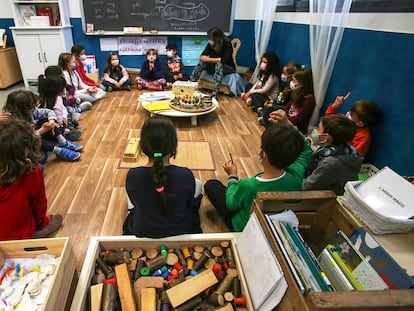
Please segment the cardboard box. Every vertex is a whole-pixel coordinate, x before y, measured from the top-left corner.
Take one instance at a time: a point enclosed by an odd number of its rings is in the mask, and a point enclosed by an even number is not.
[[[45,303],[41,310],[46,311],[64,310],[68,299],[72,300],[69,294],[75,274],[75,261],[73,251],[70,244],[69,238],[49,238],[47,239],[40,239],[20,240],[0,242],[0,247],[7,258],[34,258],[39,255],[44,254],[48,254],[60,257],[60,260],[53,277]]]
[[[99,70],[100,69],[97,69],[89,73],[85,73],[87,77],[88,77],[94,81],[94,82],[98,84],[100,83]]]
[[[278,306],[278,310],[333,310],[414,310],[414,290],[356,291],[344,292],[311,292],[305,296],[301,293],[286,261],[263,215],[277,213],[288,209],[292,210],[299,219],[299,229],[304,238],[317,256],[339,229],[349,236],[359,226],[337,201],[336,195],[330,191],[302,191],[300,192],[287,192],[259,193],[253,205],[253,212],[257,214],[260,222],[270,243],[275,251],[278,260],[281,265],[288,283],[288,288],[284,298]]]
[[[129,78],[131,82],[132,86],[137,86],[136,79],[140,74],[140,69],[138,68],[126,68],[127,72],[128,72]]]
[[[152,239],[138,238],[131,236],[99,236],[91,238],[88,249],[79,279],[78,285],[72,302],[71,311],[82,310],[86,310],[89,306],[88,296],[90,289],[92,278],[95,272],[96,261],[102,248],[107,250],[110,249],[118,249],[122,247],[128,249],[133,249],[138,247],[144,249],[159,248],[162,243],[168,247],[178,248],[184,246],[193,247],[197,245],[216,245],[223,241],[227,241],[231,244],[234,259],[238,272],[238,276],[241,283],[241,290],[247,301],[247,306],[243,309],[253,310],[252,304],[249,297],[246,282],[236,249],[235,244],[235,240],[239,234],[237,233],[220,233],[218,234],[194,234],[184,235],[162,239]]]
[[[0,62],[2,66],[0,69],[0,89],[8,87],[22,80],[22,76],[20,67],[15,48],[0,48]]]

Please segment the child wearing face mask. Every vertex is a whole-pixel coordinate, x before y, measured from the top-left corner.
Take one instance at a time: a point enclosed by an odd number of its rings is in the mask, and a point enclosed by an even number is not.
[[[259,116],[258,120],[259,124],[265,125],[266,126],[270,126],[269,117],[270,113],[279,109],[284,109],[284,106],[289,102],[291,95],[292,90],[290,87],[290,82],[292,79],[293,75],[296,71],[301,69],[303,67],[299,63],[295,62],[291,62],[283,66],[281,77],[281,83],[283,90],[278,94],[276,99],[270,100],[264,103],[262,112],[262,116]]]
[[[382,115],[382,111],[380,106],[374,102],[367,100],[357,100],[346,114],[347,117],[354,122],[357,128],[355,135],[350,144],[359,152],[361,156],[365,157],[369,150],[371,143],[371,137],[370,128],[380,122]],[[329,105],[326,111],[326,115],[331,115],[336,114],[339,108],[349,97],[351,93],[349,92],[344,96],[337,96],[334,103]]]
[[[143,63],[141,67],[140,76],[136,77],[136,82],[139,89],[163,90],[163,89],[166,84],[166,80],[164,77],[164,73],[161,62],[160,63],[158,52],[156,49],[148,49],[146,55],[146,59]]]
[[[309,122],[314,110],[315,106],[315,101],[313,93],[313,85],[312,74],[311,70],[307,69],[302,69],[304,70],[299,70],[294,73],[289,85],[292,90],[291,97],[285,108],[287,112],[288,118],[302,133],[306,133]],[[269,116],[268,120],[271,124],[275,121],[273,117],[274,111]]]
[[[104,72],[102,84],[106,87],[106,91],[110,92],[114,90],[126,90],[131,91],[131,82],[127,71],[125,67],[120,63],[118,55],[115,53],[110,53],[108,57],[106,65],[104,69]]]
[[[260,116],[262,115],[262,110],[265,102],[272,101],[276,98],[279,91],[279,80],[280,64],[278,56],[272,52],[266,52],[261,58],[260,69],[257,81],[252,86],[248,84],[246,87],[248,92],[242,94],[242,98],[251,108],[254,111]]]
[[[358,180],[358,176],[362,163],[363,159],[353,147],[349,143],[354,137],[356,130],[356,125],[349,119],[342,115],[330,115],[321,117],[318,127],[313,130],[311,134],[312,144],[318,147],[313,153],[309,164],[305,174],[305,179],[303,185],[303,190],[332,190],[338,195],[343,195],[345,183],[352,180]]]
[[[86,73],[83,62],[86,60],[85,48],[82,45],[76,44],[72,46],[71,51],[72,55],[74,55],[76,59],[75,68],[75,69],[83,83],[91,87],[95,87],[99,86],[99,82],[98,84],[93,80],[86,75]]]
[[[188,76],[185,72],[184,66],[181,57],[177,55],[177,46],[174,44],[168,44],[166,47],[167,58],[164,64],[164,75],[167,82],[166,87],[170,88],[175,81],[184,81],[188,80]]]

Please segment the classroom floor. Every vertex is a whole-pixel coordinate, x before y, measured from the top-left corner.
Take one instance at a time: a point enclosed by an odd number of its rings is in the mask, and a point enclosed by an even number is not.
[[[59,160],[52,154],[46,165],[44,174],[49,208],[48,213],[59,213],[63,215],[63,225],[56,234],[57,237],[70,237],[76,260],[76,269],[80,271],[88,245],[91,236],[106,235],[122,235],[122,224],[127,212],[127,199],[125,189],[125,180],[128,169],[121,160],[129,138],[140,136],[140,128],[149,115],[138,103],[137,97],[143,92],[133,88],[131,92],[125,91],[107,93],[107,97],[94,105],[92,110],[85,112],[80,121],[80,127],[84,133],[79,143],[85,147],[80,160],[72,163]],[[237,97],[219,96],[219,109],[209,114],[198,118],[198,126],[192,126],[189,118],[172,118],[177,130],[179,142],[208,142],[208,147],[204,143],[203,148],[208,148],[204,159],[197,159],[202,165],[195,163],[192,170],[195,176],[203,182],[213,178],[226,183],[227,176],[221,165],[229,158],[230,152],[238,167],[239,177],[251,176],[262,169],[257,157],[260,144],[260,136],[263,129],[257,122],[257,116]],[[207,198],[203,197],[200,213],[202,232],[226,232],[227,228],[219,217]],[[183,146],[183,157],[188,155],[190,147]],[[177,160],[180,159],[180,150],[177,154]],[[212,158],[212,164],[206,165]]]

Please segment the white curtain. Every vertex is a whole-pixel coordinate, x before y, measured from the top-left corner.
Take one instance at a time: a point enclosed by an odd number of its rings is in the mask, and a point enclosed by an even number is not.
[[[310,26],[310,54],[313,77],[316,106],[309,125],[309,130],[316,125],[320,110],[323,104],[333,69],[340,46],[345,26],[348,18],[352,0],[309,0],[309,8],[311,17]]]
[[[268,46],[269,41],[272,29],[278,0],[257,0],[256,8],[255,31],[255,57],[257,65],[252,76],[251,81],[255,81],[258,75],[261,56],[265,53]]]

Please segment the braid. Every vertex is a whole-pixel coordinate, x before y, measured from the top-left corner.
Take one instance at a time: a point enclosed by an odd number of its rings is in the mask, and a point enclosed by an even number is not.
[[[153,178],[157,194],[159,205],[164,213],[169,213],[170,211],[169,206],[168,208],[167,200],[165,192],[166,180],[167,180],[165,170],[165,168],[163,164],[163,157],[161,156],[157,156],[159,157],[154,157],[153,171],[154,175]]]

